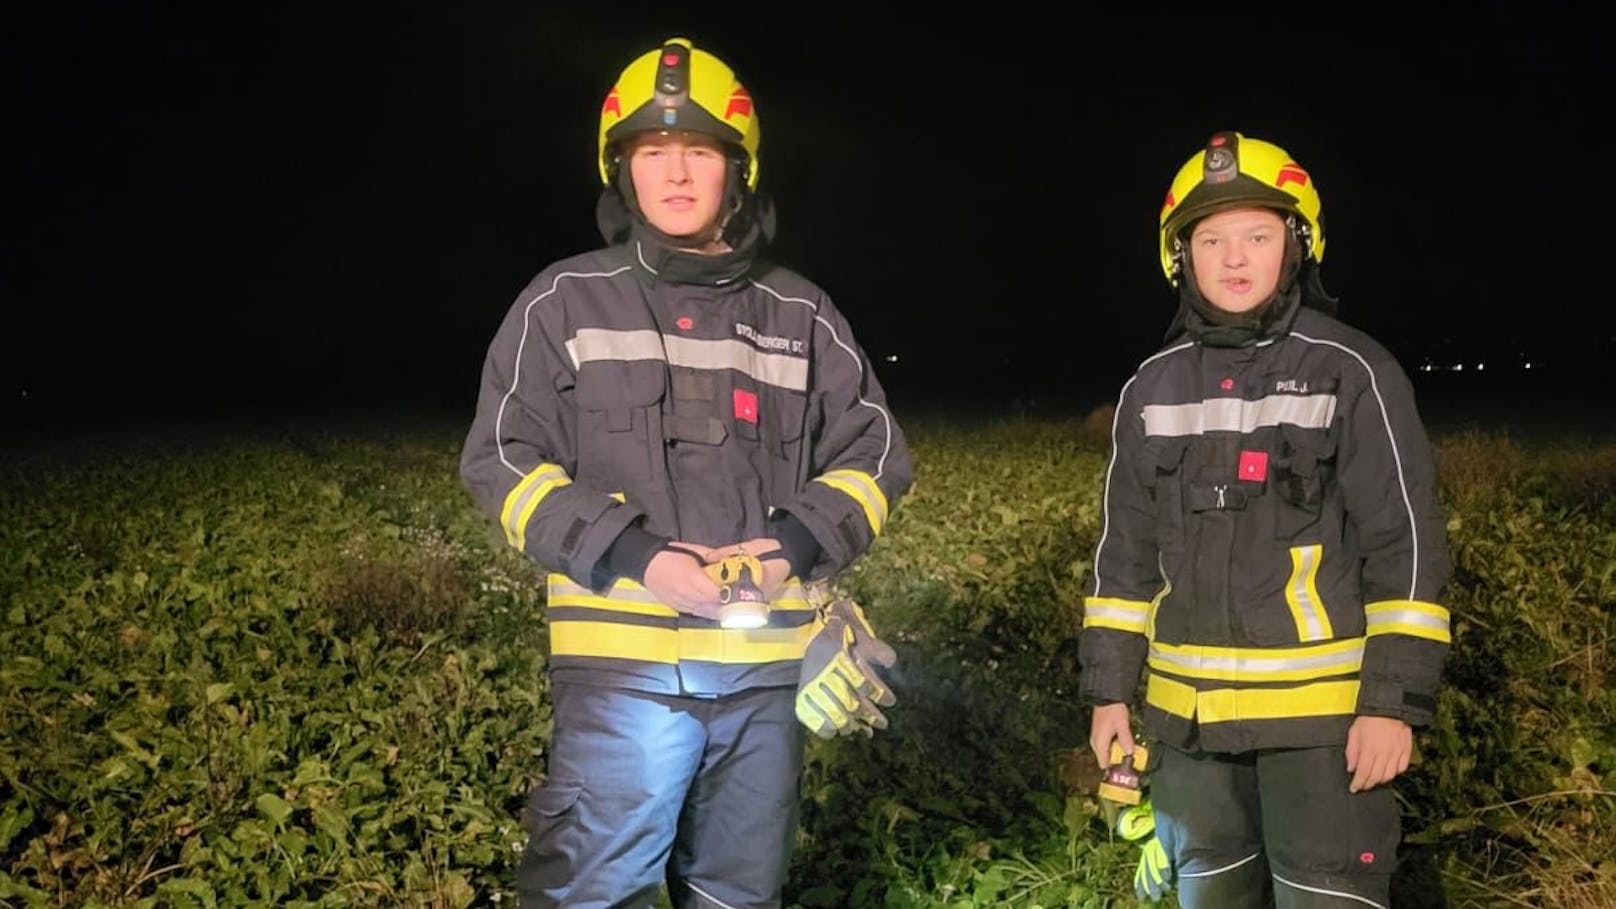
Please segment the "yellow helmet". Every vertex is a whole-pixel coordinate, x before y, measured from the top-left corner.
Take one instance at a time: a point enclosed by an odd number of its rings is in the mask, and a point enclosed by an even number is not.
[[[601,109],[598,137],[599,167],[602,183],[611,184],[617,169],[616,145],[622,140],[645,131],[689,131],[709,136],[744,152],[747,189],[755,190],[758,181],[760,132],[751,97],[729,66],[712,54],[697,48],[686,38],[672,37],[659,48],[639,56],[624,69],[606,96]]]
[[[1283,148],[1262,140],[1247,138],[1236,131],[1214,133],[1205,150],[1193,156],[1180,168],[1167,193],[1159,216],[1161,265],[1169,281],[1176,285],[1182,269],[1178,238],[1184,229],[1204,216],[1230,208],[1256,205],[1278,209],[1295,215],[1302,222],[1295,226],[1303,251],[1316,262],[1322,262],[1325,243],[1321,215],[1321,200],[1310,176]]]

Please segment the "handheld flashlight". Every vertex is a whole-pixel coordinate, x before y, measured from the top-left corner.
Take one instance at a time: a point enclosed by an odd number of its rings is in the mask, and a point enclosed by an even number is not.
[[[706,571],[720,589],[719,623],[725,629],[749,629],[761,627],[768,622],[769,607],[759,582],[763,575],[761,563],[756,557],[745,553],[739,553],[726,556],[704,567]]]
[[[1110,763],[1099,786],[1098,794],[1102,798],[1128,805],[1138,805],[1142,794],[1142,776],[1148,764],[1148,751],[1144,746],[1136,743],[1131,756],[1123,754],[1120,745],[1113,741],[1110,754]]]

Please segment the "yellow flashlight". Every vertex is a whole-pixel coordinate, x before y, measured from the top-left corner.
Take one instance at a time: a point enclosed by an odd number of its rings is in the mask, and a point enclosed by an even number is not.
[[[750,629],[764,626],[768,622],[769,606],[759,582],[763,575],[761,563],[756,557],[743,552],[726,556],[705,566],[705,570],[720,588],[720,599],[719,623],[725,629]]]

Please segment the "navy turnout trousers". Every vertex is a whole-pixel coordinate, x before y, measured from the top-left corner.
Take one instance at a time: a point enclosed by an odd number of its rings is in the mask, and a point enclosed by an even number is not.
[[[1186,909],[1386,909],[1400,835],[1400,819],[1393,791],[1387,783],[1362,793],[1350,793],[1343,745],[1312,748],[1263,750],[1239,754],[1188,753],[1165,747],[1149,784],[1155,810],[1157,834],[1175,866],[1180,905]]]
[[[758,688],[719,698],[682,697],[558,682],[553,688],[554,730],[545,783],[529,793],[525,823],[529,836],[517,875],[521,909],[653,909],[665,882],[676,909],[778,909],[796,834],[805,731],[794,715],[794,688]]]

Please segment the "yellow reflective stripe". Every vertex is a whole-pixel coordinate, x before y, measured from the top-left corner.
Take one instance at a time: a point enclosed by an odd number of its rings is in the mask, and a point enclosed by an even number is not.
[[[551,621],[549,631],[552,655],[635,659],[648,662],[675,664],[679,661],[679,641],[675,629],[627,625],[614,622]]]
[[[565,620],[550,622],[551,655],[628,659],[667,664],[690,660],[730,664],[750,664],[800,659],[816,629],[812,624],[796,628],[765,628],[749,630],[730,630],[714,628],[661,628],[606,622]]]
[[[551,573],[546,576],[549,597],[553,601],[559,597],[577,597],[596,596],[595,592],[589,587],[577,583],[568,576],[560,573]],[[602,598],[609,596],[616,600],[635,601],[646,603],[660,603],[642,584],[619,578]]]
[[[1196,699],[1196,690],[1193,686],[1152,673],[1147,680],[1146,703],[1175,716],[1191,718],[1195,715]]]
[[[1450,614],[1446,608],[1432,603],[1410,600],[1388,600],[1365,605],[1367,635],[1374,635],[1398,633],[1445,643],[1451,643]]]
[[[552,606],[574,606],[646,615],[669,616],[676,615],[677,611],[661,602],[641,584],[621,578],[604,594],[600,594],[560,573],[552,573],[547,576],[547,603]],[[786,581],[779,594],[768,604],[771,610],[786,611],[809,611],[815,608],[809,601],[806,591],[798,579],[792,577]]]
[[[1293,569],[1285,590],[1285,597],[1294,619],[1300,641],[1328,640],[1334,637],[1331,624],[1319,596],[1316,584],[1317,572],[1322,559],[1322,544],[1290,547]]]
[[[1222,689],[1198,694],[1198,717],[1203,724],[1241,720],[1299,718],[1355,713],[1360,683],[1356,680],[1316,683],[1289,689]]]
[[[840,469],[825,473],[814,480],[843,492],[859,503],[865,513],[873,534],[879,535],[889,513],[888,502],[884,494],[869,474],[851,469]]]
[[[648,594],[644,600],[633,599],[621,596],[606,597],[590,593],[558,593],[552,590],[547,599],[548,605],[554,607],[566,606],[582,607],[634,614],[673,617],[678,614],[676,610],[657,601]]]
[[[544,462],[537,467],[516,484],[504,499],[501,515],[501,522],[508,544],[519,549],[524,548],[527,525],[538,504],[554,488],[570,484],[571,480],[559,465]]]
[[[1085,610],[1082,628],[1101,627],[1142,634],[1146,633],[1147,617],[1152,604],[1148,602],[1115,598],[1087,597],[1084,602]]]
[[[1361,667],[1364,647],[1363,638],[1351,638],[1319,645],[1291,648],[1239,648],[1151,643],[1148,662],[1152,669],[1192,678],[1228,681],[1270,682],[1307,680],[1358,672]]]
[[[1322,682],[1284,689],[1220,689],[1197,691],[1189,685],[1152,674],[1147,683],[1146,702],[1173,715],[1195,719],[1204,724],[1223,722],[1316,717],[1355,713],[1359,688],[1358,680]]]

